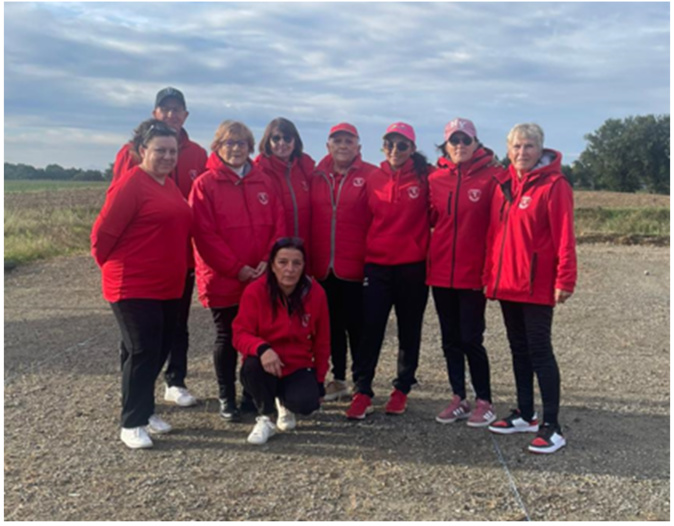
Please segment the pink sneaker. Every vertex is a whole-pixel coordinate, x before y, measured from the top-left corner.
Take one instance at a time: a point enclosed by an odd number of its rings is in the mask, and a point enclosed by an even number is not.
[[[436,417],[436,421],[443,424],[452,423],[458,420],[468,418],[471,413],[470,405],[466,400],[462,400],[458,395],[454,395],[450,404],[441,412]]]
[[[476,399],[476,405],[474,410],[468,420],[467,425],[470,427],[486,427],[497,419],[492,404],[487,401],[479,399]]]

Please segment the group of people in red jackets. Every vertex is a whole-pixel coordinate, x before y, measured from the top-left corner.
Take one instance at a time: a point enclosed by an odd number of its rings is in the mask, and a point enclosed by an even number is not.
[[[296,428],[296,414],[310,415],[324,402],[351,397],[345,417],[360,421],[374,410],[372,387],[391,309],[396,313],[398,336],[397,372],[384,411],[395,416],[405,412],[419,362],[423,321],[430,285],[440,326],[452,397],[435,419],[443,425],[459,421],[500,434],[536,433],[527,449],[537,453],[554,453],[566,444],[559,421],[560,377],[551,342],[553,307],[569,299],[577,282],[572,189],[561,172],[561,153],[543,148],[543,130],[536,124],[517,124],[507,136],[509,166],[505,169],[479,140],[473,122],[459,117],[446,124],[436,167],[417,150],[415,130],[405,122],[392,123],[383,134],[384,161],[377,167],[362,160],[359,132],[351,123],[340,123],[328,130],[327,155],[317,164],[305,153],[298,129],[288,119],[276,118],[267,125],[254,158],[255,142],[252,132],[242,122],[226,120],[217,128],[209,155],[189,139],[183,125],[188,115],[184,94],[170,86],[157,93],[152,119],[143,122],[118,154],[106,200],[92,230],[92,253],[102,270],[104,298],[110,303],[121,331],[122,398],[121,439],[130,449],[152,447],[152,435],[170,432],[171,426],[154,412],[154,384],[166,362],[164,399],[184,407],[198,403],[187,387],[188,317],[195,281],[201,303],[211,311],[217,335],[213,352],[221,417],[228,421],[240,421],[242,412],[257,412],[256,424],[246,440],[261,445],[277,432]],[[492,402],[488,353],[483,345],[486,299],[499,299],[511,352],[517,393],[517,410],[498,420]],[[540,420],[534,408],[534,375],[538,381],[544,408]],[[236,373],[239,354],[242,393],[237,404]],[[466,360],[475,398],[470,402],[466,387]],[[352,389],[347,383],[347,353],[350,349]],[[332,363],[332,378],[325,382]]]

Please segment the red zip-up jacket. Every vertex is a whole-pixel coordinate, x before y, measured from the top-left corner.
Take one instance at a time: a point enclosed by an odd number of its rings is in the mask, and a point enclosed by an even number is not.
[[[302,368],[314,368],[318,383],[323,384],[329,367],[330,347],[330,326],[327,299],[325,292],[315,280],[311,280],[311,286],[303,301],[305,313],[301,319],[297,314],[289,316],[287,308],[279,300],[275,318],[272,312],[271,298],[267,286],[267,276],[255,281],[243,292],[238,313],[232,324],[234,346],[243,356],[258,356],[258,350],[262,347],[271,347],[279,356],[284,365],[282,369],[282,378]]]
[[[182,128],[179,138],[179,152],[176,166],[169,176],[179,188],[184,198],[188,198],[193,182],[206,169],[207,153],[201,146],[190,140],[186,131]],[[141,162],[133,153],[132,144],[128,143],[121,148],[116,157],[113,167],[113,182],[117,182],[121,176]],[[190,269],[194,269],[194,257],[190,246],[188,257],[188,264]]]
[[[190,208],[173,181],[167,177],[163,186],[138,166],[130,170],[125,177],[108,189],[105,202],[93,226],[91,234],[91,252],[102,271],[102,285],[104,298],[111,303],[126,299],[154,299],[161,300],[176,299],[182,296],[187,265],[192,215]]]
[[[554,306],[554,290],[558,289],[573,292],[576,284],[577,270],[573,213],[573,194],[571,186],[561,172],[561,153],[547,149],[543,151],[543,166],[536,167],[519,180],[513,165],[500,177],[499,188],[494,194],[491,223],[488,238],[489,250],[484,270],[487,298]]]
[[[367,235],[365,262],[383,265],[395,265],[419,262],[426,260],[430,231],[428,205],[428,182],[426,177],[420,178],[413,169],[413,162],[410,158],[400,169],[394,172],[387,161],[382,162],[379,169],[375,170],[369,175],[367,183],[368,204],[373,216]]]
[[[285,213],[286,235],[303,238],[308,255],[309,251],[311,214],[310,181],[315,165],[314,161],[308,154],[302,154],[300,158],[294,159],[291,163],[287,163],[272,155],[268,157],[260,154],[253,161],[255,165],[270,177],[278,196],[281,198]]]
[[[497,185],[496,175],[504,172],[504,168],[494,161],[493,151],[481,148],[475,151],[471,159],[458,165],[443,156],[438,161],[438,168],[429,176],[430,216],[432,229],[427,264],[427,284],[432,286],[461,289],[481,289],[491,205],[494,191]]]
[[[332,156],[328,154],[319,162],[311,182],[311,205],[312,209],[311,250],[312,267],[315,277],[322,280],[326,278],[331,270],[337,278],[349,281],[362,281],[364,276],[365,249],[367,233],[372,217],[369,207],[366,186],[370,173],[377,169],[374,165],[364,162],[359,154],[354,160],[346,175],[333,173],[334,163]]]
[[[284,236],[284,222],[282,206],[273,189],[272,183],[266,175],[253,166],[248,174],[241,178],[226,165],[214,151],[208,159],[206,172],[195,181],[189,199],[194,215],[194,237],[196,268],[196,280],[200,300],[205,307],[222,308],[237,305],[247,284],[239,281],[238,273],[246,265],[256,268],[261,261],[266,261],[273,245],[278,238]]]

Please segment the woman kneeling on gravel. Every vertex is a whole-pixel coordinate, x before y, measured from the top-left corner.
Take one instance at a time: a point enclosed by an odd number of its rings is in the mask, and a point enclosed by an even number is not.
[[[305,274],[305,247],[300,238],[281,238],[273,245],[265,278],[254,282],[243,292],[238,314],[233,323],[233,345],[243,356],[241,380],[245,388],[252,396],[260,414],[247,440],[250,444],[262,445],[279,430],[287,431],[296,428],[295,413],[307,415],[318,409],[325,392],[323,383],[329,366],[330,348],[330,331],[327,299],[324,291],[316,281]],[[278,412],[276,424],[270,419]]]

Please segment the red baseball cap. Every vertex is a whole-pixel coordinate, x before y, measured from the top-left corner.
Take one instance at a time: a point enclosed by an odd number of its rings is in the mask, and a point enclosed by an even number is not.
[[[356,128],[354,125],[344,122],[336,125],[331,128],[329,133],[329,137],[338,132],[345,132],[350,134],[358,138],[359,136]]]
[[[474,140],[477,136],[476,128],[471,120],[460,118],[456,118],[451,121],[445,126],[444,135],[444,139],[446,143],[454,133],[459,132],[463,132]]]
[[[392,133],[396,133],[401,135],[409,140],[414,143],[416,138],[414,130],[412,126],[403,122],[397,122],[392,124],[387,128],[383,138]]]

